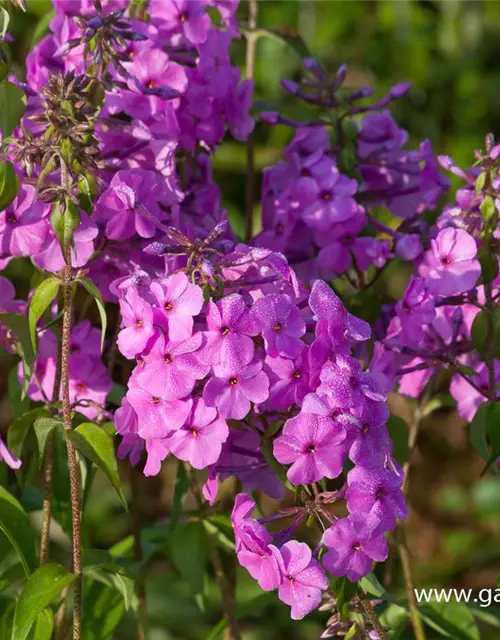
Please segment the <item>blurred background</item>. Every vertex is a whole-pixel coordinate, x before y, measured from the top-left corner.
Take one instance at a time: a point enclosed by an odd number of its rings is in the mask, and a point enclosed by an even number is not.
[[[408,97],[392,106],[397,122],[410,133],[410,147],[429,137],[437,153],[450,155],[463,167],[471,162],[473,149],[481,147],[486,133],[500,131],[500,1],[364,0],[335,1],[259,0],[259,27],[285,26],[299,33],[311,53],[330,71],[345,61],[348,65],[347,86],[374,86],[381,95],[398,82],[411,81],[414,87]],[[492,476],[479,477],[484,462],[469,448],[467,429],[451,407],[433,413],[424,420],[412,461],[409,490],[411,515],[405,527],[408,546],[413,558],[416,586],[496,589],[500,568],[500,482]],[[218,592],[212,579],[206,576],[202,598],[195,599],[169,559],[165,533],[170,512],[176,469],[167,464],[161,475],[151,479],[139,478],[140,518],[146,529],[144,541],[147,570],[146,590],[150,615],[150,640],[197,640],[220,637],[214,629],[221,617]],[[313,640],[321,635],[329,613],[312,615],[300,623],[290,621],[287,607],[279,605],[274,594],[263,594],[244,571],[238,571],[238,600],[246,640]],[[255,100],[266,108],[284,108],[300,117],[300,107],[280,90],[280,78],[299,78],[301,61],[295,51],[282,42],[262,37],[257,44],[256,85]],[[85,534],[89,547],[108,549],[120,540],[119,552],[131,553],[131,523],[103,478],[98,477],[88,508]],[[439,610],[441,632],[428,628],[428,638],[448,637],[460,640],[500,638],[500,604],[486,608],[449,604]],[[215,174],[236,232],[242,233],[246,160],[244,146],[228,139],[215,154]],[[27,51],[47,30],[52,6],[44,0],[28,0],[28,14],[17,13],[10,30],[16,41],[13,46],[19,73]],[[278,161],[291,132],[285,128],[257,124],[255,157],[258,170]],[[394,629],[390,638],[412,639],[413,635],[402,610],[390,606],[385,615]],[[9,424],[11,409],[6,395],[7,374],[14,361],[2,355],[0,418],[2,430]],[[391,581],[391,592],[404,597],[398,557],[393,558],[389,569],[377,571],[380,581]],[[26,266],[14,265],[8,267],[19,288],[30,274]],[[113,637],[125,640],[135,637],[130,619],[118,627]],[[395,398],[396,411],[409,419],[412,407],[407,400]],[[234,43],[234,59],[244,67],[245,40]],[[61,530],[54,550],[63,557],[67,540]],[[247,18],[248,6],[243,1],[239,10],[243,21]],[[34,519],[40,496],[32,495]],[[228,497],[235,488],[229,484],[223,488]],[[220,520],[220,531],[227,531],[227,521]],[[205,550],[200,549],[200,562],[205,562]],[[112,614],[111,604],[102,613]]]

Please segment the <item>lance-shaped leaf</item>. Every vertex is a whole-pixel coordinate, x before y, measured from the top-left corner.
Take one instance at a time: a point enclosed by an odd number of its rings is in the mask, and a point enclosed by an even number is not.
[[[5,535],[12,545],[18,554],[26,574],[28,578],[35,569],[37,564],[35,551],[34,540],[28,516],[20,504],[7,490],[0,486],[0,529]]]
[[[48,417],[39,417],[34,423],[34,429],[38,444],[40,467],[43,460],[48,439],[56,428],[63,428],[63,423],[59,420]]]
[[[18,194],[19,188],[19,180],[12,164],[8,161],[0,162],[0,211],[2,211],[8,207]]]
[[[294,29],[284,25],[279,25],[268,28],[261,28],[257,29],[252,32],[247,32],[244,34],[248,37],[253,37],[257,38],[264,37],[268,38],[280,43],[288,45],[296,54],[302,58],[310,57],[310,53],[307,46],[298,32]]]
[[[25,112],[26,104],[26,97],[23,90],[6,79],[0,83],[0,125],[3,139],[11,135]]]
[[[95,301],[100,315],[101,323],[101,351],[103,350],[106,331],[107,325],[107,319],[106,312],[103,300],[100,292],[96,285],[89,278],[82,276],[77,281],[81,283],[89,294],[93,297]]]
[[[14,420],[9,428],[7,436],[7,444],[9,448],[17,457],[21,456],[24,444],[29,431],[36,420],[44,416],[48,416],[48,410],[43,407],[38,407],[27,412]]]
[[[31,629],[37,618],[51,602],[57,598],[63,589],[75,579],[75,575],[57,563],[43,564],[31,576],[23,588],[16,605],[12,635],[12,640],[26,640]]]
[[[65,435],[84,456],[93,462],[96,466],[102,470],[117,493],[120,500],[127,511],[128,511],[127,503],[122,490],[118,470],[112,438],[106,431],[94,423],[87,422],[80,425],[75,429],[65,431]]]
[[[31,341],[33,348],[36,354],[36,328],[38,321],[57,296],[61,282],[57,278],[51,277],[42,282],[35,291],[30,304],[29,311],[29,326]]]
[[[24,315],[17,313],[7,313],[0,316],[1,322],[7,326],[14,334],[19,344],[19,354],[23,361],[23,367],[24,381],[23,390],[20,401],[24,400],[25,394],[29,385],[33,372],[35,356],[30,336],[28,320]]]

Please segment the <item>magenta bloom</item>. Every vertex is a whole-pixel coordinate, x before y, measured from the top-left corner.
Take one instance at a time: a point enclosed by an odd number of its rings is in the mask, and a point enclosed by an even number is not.
[[[271,382],[269,404],[272,408],[280,410],[285,410],[294,405],[301,406],[303,400],[306,394],[311,390],[308,361],[308,353],[307,346],[302,343],[301,346],[300,354],[296,359],[286,358],[280,356],[276,358],[267,357],[265,363]]]
[[[252,308],[252,314],[260,326],[266,345],[267,354],[272,357],[283,356],[293,358],[299,356],[301,343],[300,338],[305,332],[305,323],[298,309],[289,296],[284,294],[269,294],[257,300]]]
[[[189,339],[181,342],[167,341],[163,335],[159,336],[149,353],[144,357],[145,363],[137,378],[138,385],[155,396],[170,401],[183,398],[191,393],[197,380],[204,378],[209,373],[209,367],[200,361],[196,354],[202,343],[202,335],[198,333]]]
[[[146,441],[147,462],[144,468],[144,475],[147,477],[158,475],[161,469],[161,462],[166,459],[170,451],[166,439],[150,439]]]
[[[281,436],[274,441],[273,449],[276,459],[283,464],[292,464],[287,473],[288,480],[296,485],[313,483],[323,478],[336,478],[341,472],[347,451],[344,443],[346,439],[346,431],[340,424],[329,418],[322,417],[302,412],[286,422]]]
[[[120,352],[127,358],[132,359],[144,350],[150,338],[154,335],[153,320],[153,311],[150,305],[139,296],[136,286],[128,289],[124,299],[120,300],[120,310],[125,328],[120,331],[117,342]]]
[[[44,216],[50,211],[46,205],[36,199],[36,189],[30,185],[22,185],[17,196],[8,208],[0,213],[0,256],[33,256],[40,252],[49,234],[50,228],[48,220]]]
[[[167,2],[164,0],[152,0],[150,4],[150,12],[153,22],[163,31],[173,34],[182,33],[188,42],[196,45],[204,42],[208,35],[211,23],[210,18],[206,13],[205,10],[208,3],[203,0],[170,0]]]
[[[346,494],[347,505],[350,513],[375,513],[384,524],[384,528],[390,530],[396,526],[396,519],[403,519],[407,517],[408,513],[401,488],[403,480],[403,474],[399,475],[387,469],[374,467],[369,469],[358,466],[348,473],[348,488]]]
[[[283,545],[280,550],[281,556],[281,569],[283,580],[278,592],[280,600],[291,606],[291,619],[299,620],[318,607],[322,599],[322,592],[328,588],[328,580],[321,566],[312,556],[311,550],[307,544],[292,540]]]
[[[193,326],[193,317],[199,314],[203,305],[203,293],[200,287],[191,283],[184,272],[178,272],[159,282],[152,283],[150,288],[159,306],[159,321],[167,327],[169,339],[173,341],[181,341],[191,337]]]
[[[403,297],[396,305],[396,311],[400,319],[401,325],[401,339],[407,344],[418,346],[419,341],[422,339],[425,326],[431,324],[436,315],[433,298],[429,294],[423,280],[419,278],[412,277],[410,281]]]
[[[352,514],[347,518],[338,519],[323,535],[323,542],[329,549],[322,559],[323,565],[334,576],[339,577],[346,576],[351,582],[356,582],[371,571],[373,561],[382,562],[388,557],[388,545],[383,533],[383,524],[375,514]]]
[[[248,364],[254,357],[254,343],[250,336],[256,336],[259,332],[259,328],[249,311],[242,296],[238,294],[232,294],[215,303],[211,300],[208,304],[207,319],[208,331],[206,335],[206,345],[201,356],[212,365],[234,363],[238,362],[242,366]]]
[[[223,417],[232,419],[241,420],[250,412],[251,404],[264,402],[269,397],[269,380],[266,374],[262,371],[263,365],[262,361],[254,361],[241,369],[238,363],[230,363],[214,366],[214,376],[208,381],[203,392],[203,397],[208,407],[217,407]]]
[[[219,416],[217,409],[207,407],[203,399],[199,398],[195,401],[187,421],[181,428],[170,435],[167,442],[171,452],[179,459],[187,461],[196,469],[203,469],[217,461],[221,453],[222,445],[227,439],[229,431],[226,421]]]
[[[153,439],[164,438],[170,435],[172,431],[179,429],[185,422],[191,410],[193,402],[190,398],[184,401],[176,400],[169,402],[157,397],[155,397],[146,391],[138,388],[130,388],[127,394],[128,401],[135,411],[138,417],[138,435],[144,439]]]
[[[240,493],[235,498],[231,519],[235,535],[236,551],[239,563],[246,568],[252,577],[257,580],[260,587],[267,591],[274,590],[281,584],[282,578],[280,567],[282,561],[279,550],[271,544],[272,538],[264,526],[250,516],[255,508],[255,502],[249,498],[246,494]]]
[[[321,384],[317,390],[319,394],[328,394],[340,408],[360,408],[366,399],[374,400],[379,402],[385,400],[386,394],[379,388],[375,379],[371,374],[362,371],[360,363],[354,358],[350,356],[339,355],[335,362],[326,362],[321,371],[320,376]]]
[[[158,228],[162,226],[160,221],[165,216],[160,207],[159,202],[166,199],[164,182],[158,174],[152,171],[137,168],[133,169],[118,171],[113,177],[109,186],[96,203],[95,220],[105,222],[106,236],[114,240],[128,240],[136,234],[143,238],[150,238],[154,236]]]
[[[421,273],[425,278],[425,282],[430,293],[445,296],[460,294],[472,289],[476,284],[481,272],[481,266],[476,257],[477,253],[477,244],[473,237],[464,230],[449,227],[440,231],[436,239],[431,240],[431,248],[425,255],[423,264],[421,268]]]

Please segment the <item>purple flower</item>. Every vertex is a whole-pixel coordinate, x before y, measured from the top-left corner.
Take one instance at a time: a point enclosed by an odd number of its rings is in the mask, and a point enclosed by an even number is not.
[[[207,407],[203,399],[199,398],[195,400],[189,417],[183,426],[168,437],[167,443],[171,451],[177,458],[187,461],[196,469],[203,469],[217,461],[221,453],[222,445],[227,439],[229,431],[226,421],[219,416],[217,409]]]
[[[386,427],[386,423],[389,416],[389,411],[385,403],[366,400],[364,404],[359,419],[345,414],[337,418],[347,430],[350,444],[349,457],[355,464],[369,467],[382,464],[391,446],[391,442]]]
[[[138,427],[137,432],[140,437],[144,439],[152,439],[165,438],[184,425],[191,410],[193,402],[190,398],[184,401],[176,400],[169,402],[157,397],[152,396],[149,392],[138,388],[130,388],[127,394],[128,401],[135,411],[138,418]]]
[[[265,361],[266,368],[269,373],[271,385],[270,390],[269,405],[274,409],[281,410],[285,410],[294,405],[301,406],[304,396],[311,390],[310,385],[307,345],[302,344],[299,357],[293,359],[280,356],[276,358],[267,357]]]
[[[251,407],[251,403],[261,403],[268,399],[269,393],[269,381],[267,375],[262,371],[263,365],[262,361],[256,360],[242,368],[238,362],[230,362],[215,366],[214,371],[215,376],[208,381],[203,392],[203,397],[208,407],[217,407],[222,416],[232,419],[241,420],[247,415]]]
[[[193,317],[199,314],[203,305],[203,293],[200,287],[189,282],[185,273],[178,272],[159,282],[152,283],[150,289],[159,306],[159,321],[168,327],[168,335],[170,340],[179,341],[191,338],[193,325]]]
[[[69,369],[70,374],[69,389],[71,403],[82,402],[78,407],[78,411],[91,419],[95,418],[99,412],[97,406],[104,407],[106,401],[106,397],[112,387],[112,381],[105,367],[100,359],[93,359],[83,356],[74,356],[70,358]],[[91,403],[83,402],[90,400]]]
[[[22,185],[18,195],[7,209],[0,213],[0,256],[33,256],[40,252],[49,234],[50,228],[48,221],[45,217],[49,210],[47,206],[41,202],[36,200],[36,189],[30,185]]]
[[[94,218],[105,223],[106,234],[108,238],[115,240],[128,240],[136,234],[143,238],[150,238],[154,236],[158,228],[162,226],[161,221],[165,216],[160,207],[160,201],[167,203],[169,198],[164,186],[164,182],[156,172],[135,168],[135,169],[118,171],[113,177],[109,186],[96,203]]]
[[[259,324],[265,341],[267,354],[272,357],[283,356],[293,358],[300,354],[301,343],[300,338],[305,332],[305,323],[298,309],[289,296],[284,294],[269,294],[256,301],[252,308],[252,314]]]
[[[448,227],[440,231],[436,239],[431,240],[431,248],[425,255],[423,264],[421,268],[421,273],[424,277],[428,289],[431,293],[444,296],[459,294],[470,290],[476,284],[481,272],[480,262],[476,259],[477,251],[476,240],[463,229],[457,229]]]
[[[287,478],[296,485],[313,483],[323,478],[335,478],[341,473],[346,453],[345,441],[346,437],[346,430],[340,424],[329,418],[302,412],[297,416],[286,421],[282,435],[274,441],[273,449],[276,459],[283,464],[292,464],[287,473]]]
[[[351,341],[363,341],[369,339],[372,332],[368,323],[348,313],[341,301],[328,284],[322,280],[316,280],[313,283],[309,300],[309,306],[315,317],[315,319],[319,321],[317,325],[317,333],[323,327],[327,327],[329,336],[339,345],[346,340]]]
[[[340,174],[333,161],[325,156],[318,164],[318,169],[315,177],[308,176],[300,178],[296,186],[296,195],[303,211],[302,217],[306,224],[319,230],[326,230],[336,223],[345,221],[353,216],[359,207],[353,197],[357,189],[356,181],[350,179]]]
[[[434,300],[429,294],[423,280],[412,276],[402,300],[398,301],[396,305],[396,311],[400,319],[401,325],[401,339],[407,344],[413,344],[417,346],[423,336],[424,327],[431,324],[436,316]]]
[[[388,545],[383,533],[382,522],[375,514],[352,514],[347,518],[338,519],[323,535],[323,543],[329,549],[322,559],[323,565],[333,576],[338,577],[346,576],[351,582],[356,582],[369,573],[372,567],[373,561],[382,562],[388,557]]]
[[[246,568],[252,577],[256,579],[262,589],[269,591],[276,589],[281,584],[282,578],[280,568],[282,562],[279,550],[271,543],[272,537],[262,525],[250,516],[256,505],[246,494],[241,493],[236,496],[232,513],[231,520],[235,534],[236,550],[239,563]]]
[[[150,305],[144,300],[139,295],[136,287],[130,287],[127,292],[124,299],[120,300],[120,310],[125,328],[120,331],[117,342],[120,352],[127,358],[132,359],[143,351],[151,337],[154,335],[153,320],[153,311]]]
[[[408,513],[401,488],[403,480],[403,475],[398,475],[393,471],[376,467],[368,469],[358,466],[349,472],[347,479],[348,487],[346,494],[347,505],[350,513],[373,513],[378,516],[383,523],[385,529],[393,530],[396,525],[396,519],[403,519],[407,517]]]
[[[212,365],[234,363],[238,362],[242,366],[250,363],[254,355],[254,343],[250,336],[256,336],[259,332],[259,327],[251,315],[242,296],[238,294],[230,294],[215,304],[212,300],[208,303],[207,316],[208,331],[206,335],[206,345],[201,356]]]
[[[166,439],[150,439],[146,441],[147,462],[144,468],[144,475],[147,477],[158,475],[161,469],[161,462],[166,459],[170,451]]]
[[[137,376],[137,382],[140,387],[148,391],[155,396],[170,401],[183,398],[191,393],[197,380],[204,378],[209,373],[209,367],[200,361],[196,353],[202,344],[202,335],[198,333],[189,339],[181,342],[167,341],[163,334],[158,337],[148,354],[144,356],[144,364]]]
[[[379,402],[385,400],[386,394],[379,388],[375,379],[371,374],[362,371],[360,363],[354,357],[343,355],[339,355],[334,362],[328,361],[323,366],[320,375],[321,383],[317,391],[331,396],[340,408],[356,408],[361,407],[367,398]]]
[[[311,550],[307,544],[292,540],[283,545],[280,550],[281,556],[281,570],[283,577],[278,593],[280,600],[291,606],[291,617],[295,620],[299,620],[318,607],[322,599],[322,592],[328,588],[328,580],[321,566],[312,556]]]
[[[150,14],[153,21],[161,30],[171,34],[182,33],[188,42],[196,45],[204,42],[208,35],[211,23],[210,18],[206,13],[205,10],[208,3],[203,0],[170,0],[167,2],[164,0],[151,0],[149,8]]]

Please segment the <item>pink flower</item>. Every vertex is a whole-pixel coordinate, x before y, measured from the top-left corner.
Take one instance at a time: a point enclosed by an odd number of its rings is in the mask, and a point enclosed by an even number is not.
[[[203,469],[217,461],[221,453],[222,445],[227,439],[229,431],[225,420],[219,416],[217,409],[207,407],[203,399],[199,398],[195,402],[186,423],[178,430],[171,434],[166,444],[170,447],[170,451],[179,459],[187,461],[196,469]]]
[[[150,305],[142,298],[139,295],[136,287],[130,287],[127,292],[124,299],[120,300],[120,308],[123,321],[125,328],[120,331],[117,342],[120,352],[126,357],[131,359],[142,352],[145,348],[150,338],[154,335],[153,320],[153,311]]]
[[[242,369],[230,362],[213,367],[215,376],[208,381],[203,392],[203,397],[208,407],[217,407],[223,417],[239,420],[243,419],[250,411],[251,403],[262,403],[269,397],[269,381],[267,376],[262,370],[263,365],[262,361],[255,361]]]
[[[171,341],[181,341],[191,337],[193,326],[193,317],[199,314],[203,305],[203,293],[200,287],[189,282],[185,273],[178,272],[158,283],[153,283],[150,288],[159,306],[159,321],[168,327],[168,335]]]
[[[481,266],[476,257],[477,253],[477,244],[473,237],[464,230],[449,227],[440,231],[436,239],[431,241],[431,249],[425,254],[424,261],[421,267],[421,273],[424,277],[429,292],[444,296],[455,295],[469,291],[476,284],[481,272]]]
[[[284,294],[269,294],[257,300],[252,308],[252,315],[259,324],[265,341],[267,354],[272,357],[276,357],[280,355],[292,358],[299,356],[301,343],[300,338],[305,332],[305,323],[298,309],[289,296]]]
[[[137,432],[140,437],[146,439],[151,439],[164,438],[170,435],[172,431],[179,429],[185,423],[194,402],[190,399],[184,401],[176,400],[168,402],[160,398],[153,396],[145,390],[137,388],[130,388],[127,394],[128,401],[135,411],[138,418],[138,427]]]

